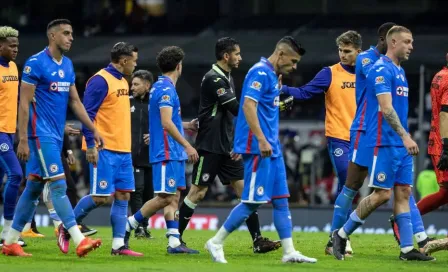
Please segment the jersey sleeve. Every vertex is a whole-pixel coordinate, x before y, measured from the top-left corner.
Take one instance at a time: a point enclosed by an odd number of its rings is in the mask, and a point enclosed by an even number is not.
[[[357,64],[361,66],[361,70],[363,75],[367,76],[374,63],[375,63],[370,57],[366,56],[361,56],[360,60],[360,64]]]
[[[384,66],[379,66],[374,68],[374,70],[370,70],[369,77],[372,77],[373,82],[371,83],[373,84],[376,96],[383,94],[391,94],[391,88],[392,76],[388,68]]]
[[[41,78],[42,74],[39,63],[39,60],[35,57],[33,57],[29,59],[25,63],[22,76],[22,81],[28,84],[33,85],[37,85]]]
[[[175,95],[176,95],[173,89],[170,87],[169,89],[162,91],[161,90],[162,94],[158,97],[157,102],[159,106],[159,108],[168,107],[174,107],[174,103]]]
[[[268,89],[269,80],[266,72],[260,69],[259,69],[251,71],[244,83],[243,87],[243,91],[244,97],[250,98],[251,99],[257,102],[259,101],[264,91]]]
[[[72,71],[71,69],[72,75],[72,76],[70,80],[70,85],[73,86],[75,85],[76,79],[76,75],[75,70],[73,64],[74,63],[71,63]]]
[[[281,90],[284,94],[288,95],[292,95],[295,99],[302,100],[306,100],[311,98],[316,95],[323,93],[328,90],[331,83],[331,71],[329,67],[325,67],[308,83],[306,85],[299,87],[291,87],[283,85]]]
[[[219,104],[223,105],[237,99],[236,98],[234,92],[230,89],[228,84],[222,79],[218,77],[211,77],[209,83],[211,87],[211,90],[213,90],[213,94],[218,102],[219,102]]]

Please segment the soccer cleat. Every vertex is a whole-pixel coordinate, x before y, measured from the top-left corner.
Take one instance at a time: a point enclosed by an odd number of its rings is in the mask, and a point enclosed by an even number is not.
[[[281,247],[281,242],[279,241],[272,241],[267,238],[266,238],[259,236],[254,240],[253,247],[253,252],[256,253],[265,253],[276,250]]]
[[[100,247],[102,243],[100,239],[93,239],[86,237],[81,242],[77,247],[76,249],[76,253],[79,257],[83,257],[87,255],[90,251],[94,250]]]
[[[141,253],[137,252],[131,250],[125,246],[123,246],[116,250],[114,249],[111,250],[111,255],[118,256],[116,255],[128,256],[137,257],[141,257],[145,256]]]
[[[81,232],[84,236],[91,236],[97,233],[97,230],[95,229],[91,229],[84,224],[82,223],[81,222],[78,226]]]
[[[42,238],[46,236],[42,234],[41,233],[33,231],[33,228],[32,230],[31,228],[26,231],[21,233],[22,238],[23,237],[30,238]]]
[[[180,245],[174,248],[170,246],[167,247],[167,253],[170,254],[199,254],[199,251],[197,250],[191,249],[187,247],[185,243],[181,243]]]
[[[325,249],[325,255],[333,255],[333,245],[331,237],[330,237],[329,241],[328,241],[326,246]]]
[[[347,239],[340,237],[338,233],[339,229],[335,229],[332,234],[333,252],[333,257],[334,255],[337,260],[343,260],[345,259],[346,247]]]
[[[424,242],[426,241],[425,245],[422,247],[420,246],[422,242],[419,242],[420,252],[424,254],[429,255],[435,252],[442,250],[448,250],[448,238],[439,239],[437,240],[429,238],[427,238]]]
[[[144,239],[144,238],[148,239],[152,239],[153,238],[148,230],[142,226],[140,226],[136,229],[135,230],[135,235],[134,233],[135,238],[140,239]]]
[[[434,261],[436,260],[434,257],[423,254],[416,249],[415,248],[413,249],[407,253],[400,252],[399,259],[405,261]]]
[[[285,263],[316,263],[317,261],[317,259],[308,257],[302,254],[298,251],[293,251],[295,252],[292,252],[283,256],[282,258],[282,262]]]
[[[399,246],[400,244],[400,236],[399,232],[398,223],[397,225],[394,219],[394,215],[391,215],[389,219],[389,221],[391,225],[393,232],[394,237],[398,244]]]
[[[58,228],[58,235],[57,244],[62,253],[67,254],[69,249],[70,239],[70,235],[66,229],[64,228],[63,224],[60,224]]]
[[[353,253],[353,250],[351,246],[350,238],[347,240],[345,252],[346,253],[345,256],[348,257],[352,257]]]
[[[15,244],[7,245],[3,245],[2,250],[2,254],[6,255],[7,256],[14,256],[25,257],[29,257],[33,255],[23,251],[23,248],[17,243],[13,243]]]
[[[20,237],[19,237],[18,241],[17,245],[18,244],[22,247],[26,247],[27,245],[25,241]],[[4,243],[4,239],[1,239],[0,242],[0,247],[2,247]]]
[[[216,244],[212,242],[212,239],[209,239],[206,243],[204,248],[209,252],[211,256],[213,261],[219,263],[227,263],[227,262],[224,256],[223,246],[219,244]]]

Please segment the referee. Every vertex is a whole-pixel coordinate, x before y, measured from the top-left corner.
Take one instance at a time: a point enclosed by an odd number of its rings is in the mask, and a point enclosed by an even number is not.
[[[201,88],[199,112],[199,128],[195,146],[200,157],[199,161],[194,165],[192,186],[179,211],[179,231],[182,235],[199,202],[203,199],[209,187],[217,176],[224,185],[231,185],[239,197],[243,188],[244,167],[242,161],[237,159],[237,156],[231,156],[233,145],[233,118],[238,115],[239,104],[235,96],[234,80],[231,76],[231,70],[237,68],[241,60],[240,49],[238,42],[232,38],[225,37],[218,40],[215,46],[215,54],[217,61],[205,75],[202,81]],[[254,253],[264,253],[280,248],[280,242],[275,242],[261,236],[258,213],[254,212],[246,221],[250,233],[252,237]]]
[[[146,70],[139,70],[133,73],[131,86],[132,96],[130,97],[131,111],[132,150],[132,158],[134,170],[135,188],[135,192],[131,193],[130,204],[132,214],[135,214],[142,206],[145,202],[153,198],[152,173],[152,169],[149,160],[149,136],[148,131],[149,125],[148,116],[149,91],[154,81],[152,73]],[[148,220],[144,220],[142,225],[135,229],[135,238],[153,238],[147,229],[148,225]]]

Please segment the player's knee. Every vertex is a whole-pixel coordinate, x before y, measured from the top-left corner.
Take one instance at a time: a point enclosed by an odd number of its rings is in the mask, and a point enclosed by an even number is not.
[[[188,199],[195,204],[198,204],[205,196],[207,192],[208,188],[208,187],[197,186],[193,185],[190,189],[189,193],[188,194]]]
[[[108,203],[109,199],[109,197],[107,196],[93,196],[92,198],[96,205],[97,206],[101,206],[107,203]]]
[[[375,189],[376,198],[378,202],[380,205],[386,202],[391,198],[392,194],[392,190],[378,189],[376,191]]]
[[[157,195],[157,199],[161,206],[165,207],[168,206],[175,201],[176,201],[177,197],[176,195],[172,194],[164,194],[162,193]]]
[[[51,196],[54,197],[58,197],[58,198],[62,197],[66,194],[67,186],[65,181],[63,180],[56,180],[58,181],[54,181],[50,182],[49,187],[51,192]]]
[[[287,198],[281,198],[277,199],[273,199],[272,202],[273,208],[277,210],[287,210],[289,209],[289,205],[288,200]]]
[[[409,199],[409,198],[411,194],[411,187],[409,186],[395,186],[395,195],[400,198],[405,199]]]
[[[116,191],[115,194],[115,199],[120,200],[129,201],[130,199],[130,193],[128,192],[124,192]]]

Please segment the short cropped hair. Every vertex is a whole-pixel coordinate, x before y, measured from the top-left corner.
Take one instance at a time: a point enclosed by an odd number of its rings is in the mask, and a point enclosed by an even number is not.
[[[225,53],[231,54],[234,50],[235,52],[235,47],[240,45],[239,44],[238,41],[230,37],[224,37],[217,40],[215,47],[215,52],[216,60],[222,60]]]
[[[293,50],[301,56],[303,56],[306,52],[306,51],[302,46],[301,44],[297,42],[295,38],[291,36],[285,36],[277,42],[277,47],[281,44],[286,44]]]
[[[165,47],[157,54],[156,61],[157,66],[163,74],[164,73],[174,71],[179,63],[184,59],[185,55],[184,51],[179,47],[177,46],[169,46]]]
[[[336,44],[337,46],[344,45],[352,45],[354,48],[359,49],[362,47],[362,39],[361,35],[358,32],[351,30],[348,31],[343,33],[339,36],[336,39]]]
[[[18,38],[19,34],[19,31],[11,27],[7,26],[1,26],[0,29],[0,42],[6,41],[6,39],[12,37],[14,38]]]
[[[131,44],[124,42],[117,42],[113,47],[111,51],[111,59],[112,63],[118,63],[121,57],[125,56],[132,57],[134,52],[138,52],[138,48]]]
[[[394,26],[396,26],[396,24],[392,22],[388,22],[383,24],[378,28],[377,33],[377,35],[385,38],[387,34],[388,31]]]
[[[55,19],[48,23],[47,27],[47,31],[52,28],[56,26],[63,25],[63,24],[72,25],[70,20],[66,19]]]
[[[138,70],[132,74],[132,79],[136,78],[140,78],[138,79],[149,81],[151,85],[153,84],[154,80],[153,75],[150,71],[146,70]]]
[[[393,26],[387,33],[386,39],[389,40],[393,34],[398,33],[407,33],[412,34],[412,32],[407,28],[403,26],[395,25],[397,26]]]

